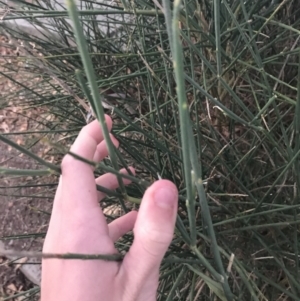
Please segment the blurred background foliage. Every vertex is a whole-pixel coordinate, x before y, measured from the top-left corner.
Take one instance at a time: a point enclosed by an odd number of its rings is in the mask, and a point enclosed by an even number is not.
[[[26,138],[23,145],[11,142],[18,133],[11,132],[2,133],[0,139],[36,161],[40,170],[16,170],[2,164],[0,171],[7,177],[18,176],[28,187],[43,177],[50,179],[44,187],[47,196],[53,195],[57,183],[56,168],[80,129],[96,115],[98,105],[115,120],[113,132],[120,142],[120,150],[114,153],[115,160],[106,159],[96,172],[101,175],[109,167],[116,169],[132,165],[137,169],[136,181],[124,190],[109,192],[103,204],[108,219],[114,219],[121,213],[120,202],[129,210],[137,207],[147,185],[140,178],[150,183],[160,177],[172,180],[180,191],[179,208],[175,236],[161,268],[161,278],[157,300],[300,300],[299,263],[299,193],[300,113],[299,66],[300,2],[291,0],[222,0],[183,0],[175,24],[179,29],[179,37],[172,36],[165,14],[169,12],[168,1],[149,0],[121,1],[78,1],[79,16],[91,63],[95,71],[97,88],[100,96],[97,104],[90,91],[91,83],[78,48],[73,28],[63,1],[0,1],[2,12],[1,32],[8,37],[6,46],[15,49],[18,55],[13,62],[7,55],[0,71],[1,76],[17,84],[19,88],[3,95],[0,108],[21,106],[26,113],[39,107],[43,113],[30,120],[36,127],[36,131],[19,133]],[[133,236],[129,234],[116,245],[124,253],[130,246]],[[179,83],[174,73],[173,60],[181,66],[184,80]],[[34,154],[33,145],[48,149],[44,156]],[[176,40],[182,48],[182,61],[176,61]],[[194,185],[200,173],[201,186]],[[169,3],[172,12],[178,3]],[[187,107],[187,115],[182,110],[183,102]],[[182,90],[187,99],[180,99]],[[190,148],[196,151],[188,154]]]

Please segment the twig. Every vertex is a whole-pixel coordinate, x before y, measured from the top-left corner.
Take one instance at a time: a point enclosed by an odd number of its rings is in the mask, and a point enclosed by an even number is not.
[[[70,259],[91,260],[95,260],[116,261],[122,261],[123,259],[123,255],[119,254],[91,254],[69,253],[65,253],[61,254],[57,253],[47,253],[31,251],[24,251],[4,250],[0,250],[0,256],[11,257],[25,257],[29,258],[46,259],[55,259],[53,258],[62,259]]]
[[[164,9],[161,5],[157,0],[153,0],[154,4],[160,9],[163,14],[165,14],[165,10]]]

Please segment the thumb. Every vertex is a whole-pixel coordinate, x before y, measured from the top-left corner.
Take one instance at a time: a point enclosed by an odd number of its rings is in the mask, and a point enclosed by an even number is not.
[[[138,276],[137,282],[143,281],[149,274],[158,273],[159,267],[162,260],[172,240],[173,236],[176,218],[178,198],[178,192],[176,186],[171,182],[167,180],[160,180],[156,182],[145,192],[134,228],[134,241],[129,251],[123,261],[122,267],[131,271],[134,271],[134,276]]]

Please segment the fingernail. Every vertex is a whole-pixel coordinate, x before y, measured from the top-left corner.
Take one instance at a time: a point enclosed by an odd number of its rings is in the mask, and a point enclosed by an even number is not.
[[[154,192],[154,195],[155,201],[158,206],[162,208],[168,209],[173,208],[176,202],[177,194],[176,190],[173,189],[169,187],[162,187],[160,188]]]

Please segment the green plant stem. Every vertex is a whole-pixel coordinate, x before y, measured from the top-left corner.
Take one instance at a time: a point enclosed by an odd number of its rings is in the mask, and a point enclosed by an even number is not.
[[[0,140],[13,147],[22,153],[30,157],[39,163],[47,167],[55,172],[60,174],[61,172],[61,168],[58,166],[48,162],[44,160],[27,149],[8,139],[2,135],[0,135]]]
[[[208,206],[203,186],[201,165],[197,164],[197,156],[195,148],[195,142],[190,122],[190,118],[188,112],[188,108],[186,96],[184,76],[182,46],[180,42],[178,22],[179,22],[179,17],[181,4],[181,0],[175,0],[174,6],[172,26],[173,34],[173,64],[177,87],[176,88],[179,104],[179,111],[181,130],[182,147],[184,167],[185,169],[185,177],[187,188],[187,192],[191,187],[191,175],[190,170],[186,170],[192,165],[193,171],[195,172],[196,184],[200,200],[200,204],[203,211],[202,215],[204,218],[205,224],[208,228],[210,236],[212,241],[215,258],[220,274],[214,273],[217,278],[217,280],[221,282],[226,296],[228,300],[232,300],[233,298],[222,263],[221,257],[218,248]],[[191,249],[195,252],[196,250],[199,257],[201,254],[193,243],[195,242],[195,235],[194,231],[196,231],[195,224],[195,212],[190,212],[192,206],[194,209],[194,200],[188,200],[192,205],[188,207],[190,226],[191,227]],[[212,266],[211,269],[213,271]]]
[[[96,82],[96,78],[91,59],[89,55],[86,41],[84,37],[83,31],[79,21],[79,14],[74,0],[66,0],[66,2],[70,18],[73,22],[74,30],[79,50],[81,57],[86,73],[90,87],[93,100],[91,104],[95,111],[96,116],[100,123],[104,137],[109,153],[113,167],[118,170],[117,158],[114,150],[114,146],[110,138],[109,132],[107,126],[104,112],[102,104],[103,98],[100,93]],[[123,197],[119,198],[120,203],[124,211],[129,212],[123,200],[124,197],[126,201],[127,195],[121,176],[117,176],[120,189],[121,189]]]
[[[3,175],[23,176],[43,176],[50,175],[56,173],[56,172],[50,169],[40,170],[19,169],[15,169],[7,168],[9,169],[1,168],[0,169],[0,174]]]

